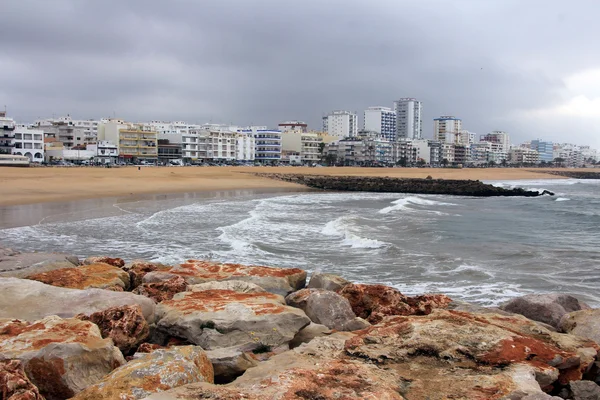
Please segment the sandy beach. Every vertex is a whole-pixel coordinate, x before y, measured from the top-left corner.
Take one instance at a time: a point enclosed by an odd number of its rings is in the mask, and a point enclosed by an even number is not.
[[[267,189],[288,189],[306,190],[302,186],[255,176],[253,173],[299,173],[333,175],[378,176],[425,178],[430,174],[433,178],[450,179],[504,180],[523,179],[564,179],[558,176],[545,174],[544,170],[506,169],[495,168],[487,169],[380,168],[332,167],[315,168],[299,167],[145,167],[100,168],[84,167],[61,168],[0,168],[0,205],[3,206],[123,196],[226,190]]]

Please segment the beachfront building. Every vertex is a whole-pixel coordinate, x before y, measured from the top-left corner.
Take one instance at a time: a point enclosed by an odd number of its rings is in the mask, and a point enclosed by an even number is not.
[[[469,160],[471,164],[478,165],[488,164],[492,162],[499,164],[503,163],[506,160],[508,160],[508,153],[506,152],[501,144],[493,142],[484,142],[473,143],[470,147],[470,158]]]
[[[395,162],[401,165],[411,165],[417,162],[417,153],[416,148],[413,147],[413,140],[405,139],[400,138],[395,144]]]
[[[65,117],[49,118],[35,121],[33,125],[51,134],[66,136],[74,136],[73,144],[70,144],[70,140],[63,141],[63,144],[68,147],[72,147],[84,143],[94,143],[97,139],[99,126],[102,122],[108,120],[97,120],[93,119],[81,120],[73,119],[69,114]],[[74,135],[67,135],[69,126],[74,129],[70,132]],[[62,126],[67,127],[60,130],[53,128],[55,126]],[[60,140],[62,138],[56,137]]]
[[[335,136],[339,138],[352,137],[356,136],[358,131],[358,119],[356,113],[350,112],[351,111],[336,110],[323,117],[323,131],[332,136]]]
[[[284,121],[286,122],[279,123],[278,126],[278,131],[279,129],[282,133],[293,132],[308,132],[308,124],[302,121]]]
[[[156,162],[158,158],[157,133],[153,131],[145,130],[143,125],[131,124],[119,119],[111,119],[100,124],[98,128],[98,140],[109,141],[117,145],[119,154],[119,160],[126,162],[134,162],[145,161]]]
[[[385,139],[392,141],[396,141],[396,115],[395,111],[387,107],[369,107],[364,111],[363,128],[364,131],[375,132]]]
[[[547,141],[543,141],[539,139],[530,141],[530,149],[535,150],[539,153],[540,158],[540,162],[553,162],[554,158],[553,150],[554,152],[554,146],[553,142]]]
[[[510,148],[510,138],[508,133],[501,131],[494,131],[480,137],[480,142],[486,142],[493,143],[499,146],[499,150],[504,153],[507,154]]]
[[[236,160],[237,150],[237,132],[224,129],[208,129],[202,127],[198,128],[190,129],[188,133],[182,135],[182,153],[184,160],[189,162],[202,161],[215,161],[219,162]]]
[[[333,165],[362,165],[366,162],[365,149],[365,141],[356,137],[348,137],[326,145],[325,150],[325,159],[328,164]]]
[[[538,164],[540,160],[540,156],[538,152],[529,148],[521,147],[514,147],[509,150],[508,157],[508,161],[512,164],[524,165],[533,164]]]
[[[100,164],[113,164],[118,161],[119,153],[117,144],[109,141],[99,140],[95,143],[87,145],[87,150],[94,152],[94,161]]]
[[[16,128],[15,122],[12,118],[6,117],[6,114],[3,110],[0,114],[0,154],[12,154],[14,146],[14,139],[15,135],[14,132]]]
[[[454,144],[460,141],[461,137],[462,127],[462,120],[453,116],[443,116],[434,119],[434,130],[433,139],[440,142],[448,144]]]
[[[396,140],[407,139],[422,139],[422,103],[416,99],[412,98],[403,98],[394,102],[394,109],[396,116]]]
[[[474,143],[476,138],[476,134],[467,130],[461,130],[457,136],[456,141],[457,144],[469,147]]]
[[[254,161],[256,157],[256,148],[254,135],[250,133],[246,132],[236,132],[236,148],[237,146],[236,160],[245,162]]]
[[[238,133],[248,134],[253,136],[255,145],[255,156],[254,160],[259,163],[266,164],[275,164],[280,161],[282,152],[282,132],[278,130],[273,130],[269,129],[265,126],[250,126],[248,127],[238,128]]]
[[[12,150],[12,154],[25,156],[29,158],[31,162],[43,163],[44,159],[44,133],[42,130],[30,128],[24,125],[16,125],[14,131],[14,137]]]
[[[302,163],[310,164],[317,163],[321,160],[321,148],[323,141],[321,137],[315,132],[289,132],[282,133],[282,151],[298,152],[300,154]]]

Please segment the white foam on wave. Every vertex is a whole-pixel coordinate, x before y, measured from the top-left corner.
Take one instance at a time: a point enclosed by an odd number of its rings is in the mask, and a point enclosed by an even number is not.
[[[341,245],[353,248],[376,249],[384,247],[388,244],[387,243],[374,239],[365,238],[355,234],[351,230],[352,227],[349,221],[351,217],[344,216],[331,221],[330,221],[322,228],[321,233],[326,236],[330,236],[343,238]]]
[[[389,206],[382,209],[377,212],[383,214],[388,214],[395,211],[405,211],[415,210],[407,206],[412,205],[440,206],[454,206],[457,204],[444,202],[429,199],[425,199],[418,197],[414,196],[410,196],[405,198],[399,199],[391,202],[395,206]],[[442,212],[429,210],[423,210],[426,211],[430,211],[439,215],[448,215]]]
[[[559,197],[554,201],[561,202],[566,201],[570,201],[571,199],[569,198]]]

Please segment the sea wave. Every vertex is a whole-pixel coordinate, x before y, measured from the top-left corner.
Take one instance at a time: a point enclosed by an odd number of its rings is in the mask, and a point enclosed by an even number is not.
[[[457,204],[428,199],[424,199],[416,196],[410,196],[405,198],[399,199],[391,202],[395,206],[389,206],[382,209],[377,212],[383,214],[387,214],[395,211],[414,210],[408,207],[410,205],[442,206],[454,206]],[[446,214],[438,211],[432,211],[439,215],[444,215]]]
[[[341,245],[353,248],[376,249],[384,247],[388,245],[387,243],[374,239],[367,238],[357,235],[351,231],[352,225],[350,221],[352,217],[344,216],[328,222],[325,225],[320,232],[324,235],[343,238]]]
[[[565,201],[570,201],[571,199],[569,198],[559,197],[554,201],[560,202]]]

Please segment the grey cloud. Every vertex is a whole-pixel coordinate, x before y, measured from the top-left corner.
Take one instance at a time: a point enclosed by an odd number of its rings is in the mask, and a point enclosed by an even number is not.
[[[340,108],[360,112],[370,105],[389,105],[398,97],[417,97],[425,102],[425,134],[431,135],[431,118],[448,113],[463,117],[465,128],[481,133],[498,128],[514,133],[516,141],[545,135],[556,140],[565,134],[552,128],[557,123],[537,124],[519,117],[519,111],[555,107],[568,99],[563,80],[569,75],[588,68],[600,68],[600,54],[591,51],[600,32],[593,20],[597,7],[594,1],[579,1],[576,6],[557,1],[478,0],[378,1],[245,1],[139,0],[135,1],[3,0],[6,18],[0,28],[0,46],[6,59],[0,62],[0,101],[7,104],[12,115],[25,121],[56,113],[85,118],[116,114],[131,120],[156,119],[266,124],[272,126],[284,119],[302,119],[319,129],[321,113]],[[586,126],[568,136],[583,143],[591,137]]]

